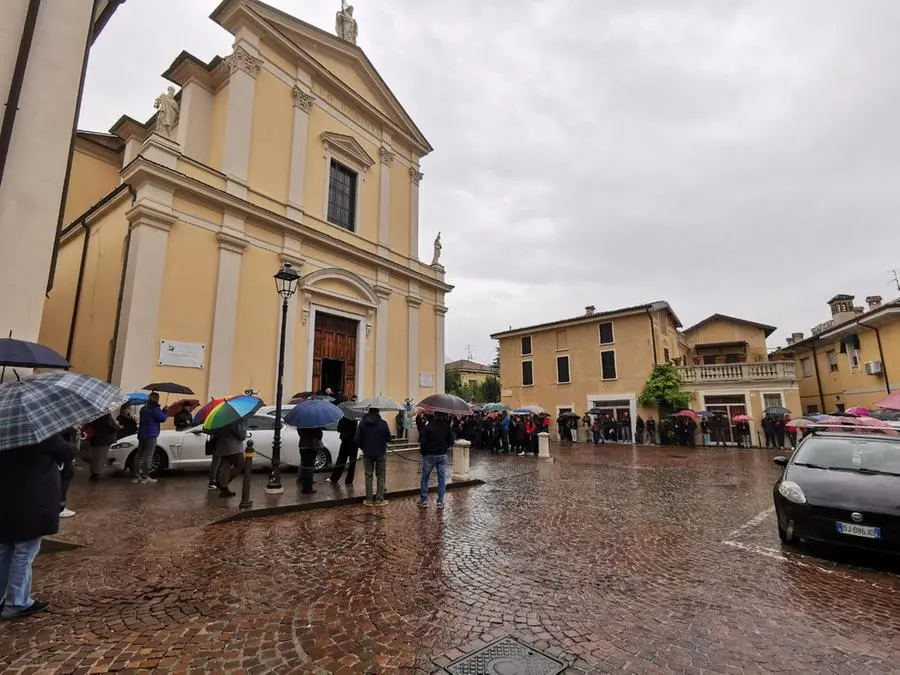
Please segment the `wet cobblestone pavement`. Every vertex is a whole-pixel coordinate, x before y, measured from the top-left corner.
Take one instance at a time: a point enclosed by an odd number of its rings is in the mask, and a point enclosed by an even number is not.
[[[417,508],[414,498],[397,499],[382,509],[345,506],[228,524],[202,525],[211,520],[204,493],[187,500],[160,492],[150,509],[152,485],[135,497],[133,514],[120,485],[75,486],[71,496],[79,516],[64,523],[62,535],[91,544],[85,548],[39,557],[35,565],[35,592],[53,603],[50,612],[19,622],[0,625],[0,673],[429,673],[492,641],[509,635],[566,663],[568,672],[753,672],[880,673],[900,670],[900,583],[895,562],[780,547],[774,528],[770,490],[778,472],[764,451],[554,447],[555,461],[473,454],[473,477],[488,479],[487,485],[449,492],[445,510]]]

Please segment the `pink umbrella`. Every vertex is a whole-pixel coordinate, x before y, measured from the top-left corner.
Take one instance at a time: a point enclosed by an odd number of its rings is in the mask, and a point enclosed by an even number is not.
[[[688,409],[683,410],[679,411],[674,415],[676,416],[689,417],[695,421],[699,421],[699,415],[693,411]]]
[[[874,403],[873,407],[890,409],[893,410],[900,410],[900,392],[894,392],[886,397]]]
[[[869,416],[873,412],[869,409],[861,406],[856,406],[849,409],[848,408],[845,412],[852,415],[861,416]]]
[[[799,427],[823,429],[829,431],[846,431],[857,433],[867,431],[880,432],[890,435],[897,435],[898,433],[888,422],[874,418],[862,416],[858,417],[846,417],[824,415],[816,419],[806,422],[803,420],[792,420],[789,424]],[[803,421],[804,425],[794,424]]]
[[[742,415],[737,415],[732,418],[732,423],[736,423],[749,422],[753,419],[743,413]]]

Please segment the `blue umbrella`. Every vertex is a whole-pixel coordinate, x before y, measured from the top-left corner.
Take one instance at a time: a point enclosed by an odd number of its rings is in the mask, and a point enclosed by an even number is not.
[[[344,411],[330,402],[319,399],[309,399],[298,404],[291,410],[287,414],[284,418],[285,423],[301,429],[307,429],[325,427],[338,421],[344,416]]]
[[[65,372],[53,372],[23,380],[0,385],[0,451],[39,443],[77,424],[86,423],[101,417],[125,402],[127,398],[117,387],[88,376]]]
[[[128,405],[141,405],[145,404],[148,400],[149,394],[142,392],[133,392],[128,395]]]

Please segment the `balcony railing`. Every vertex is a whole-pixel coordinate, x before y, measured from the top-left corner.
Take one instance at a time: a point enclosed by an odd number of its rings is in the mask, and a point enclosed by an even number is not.
[[[743,363],[715,365],[695,365],[678,367],[684,384],[716,383],[721,382],[760,382],[796,379],[795,363],[791,361]]]

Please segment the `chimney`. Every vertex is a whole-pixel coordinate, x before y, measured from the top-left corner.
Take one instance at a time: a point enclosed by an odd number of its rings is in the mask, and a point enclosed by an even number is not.
[[[867,307],[869,311],[879,308],[882,304],[883,299],[882,296],[867,296],[866,301]]]
[[[795,341],[793,337],[788,337],[787,339],[786,337],[786,342],[787,346],[789,346],[793,345]]]
[[[831,310],[832,318],[834,325],[842,323],[851,319],[855,318],[856,314],[853,303],[854,296],[846,294],[837,294],[828,303]]]
[[[794,332],[791,337],[794,343],[798,342],[804,339],[804,333],[802,332]]]
[[[586,316],[592,316],[594,315],[596,310],[595,306],[591,305],[585,307],[585,312]]]

